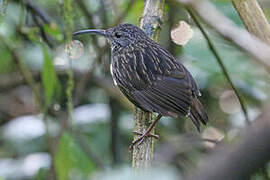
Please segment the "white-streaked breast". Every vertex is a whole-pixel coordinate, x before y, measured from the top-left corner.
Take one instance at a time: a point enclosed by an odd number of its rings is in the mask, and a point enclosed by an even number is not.
[[[114,85],[116,85],[117,87],[117,83],[114,77],[113,71],[113,67],[111,62],[110,67],[110,71],[113,79]]]

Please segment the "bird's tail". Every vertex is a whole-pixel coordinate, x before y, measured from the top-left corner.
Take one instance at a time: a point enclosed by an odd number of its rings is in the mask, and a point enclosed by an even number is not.
[[[195,97],[191,100],[192,102],[191,101],[190,117],[191,119],[195,125],[198,131],[200,132],[200,125],[201,123],[205,125],[208,121],[208,116],[203,106],[197,97]]]

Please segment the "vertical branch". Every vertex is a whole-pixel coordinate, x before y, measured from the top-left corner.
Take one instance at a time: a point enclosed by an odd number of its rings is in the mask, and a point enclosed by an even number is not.
[[[73,22],[74,14],[72,9],[73,5],[73,0],[65,0],[63,3],[63,13],[65,24],[66,34],[66,42],[68,43],[71,41],[72,37],[72,33],[74,24]],[[68,75],[68,80],[66,92],[67,98],[67,102],[68,116],[69,122],[72,121],[73,102],[72,101],[72,94],[74,87],[74,79],[73,75],[71,59],[68,58],[70,67],[69,68],[67,73]],[[70,124],[71,126],[71,123]]]
[[[224,64],[223,63],[222,59],[219,54],[212,41],[205,30],[204,29],[194,13],[190,7],[187,7],[187,9],[192,18],[202,33],[206,40],[210,49],[213,53],[223,73],[229,84],[236,95],[238,99],[244,116],[247,124],[250,124],[250,120],[248,114],[247,108],[241,95],[237,88],[235,87],[231,78]]]
[[[74,16],[73,7],[72,9],[73,5],[73,0],[64,0],[63,3],[63,15],[65,26],[66,31],[65,34],[68,42],[69,41],[72,39],[72,35],[74,23],[73,20]]]
[[[4,18],[7,6],[10,0],[0,0],[0,26]]]
[[[159,29],[160,31],[161,19],[163,14],[164,0],[145,0],[143,14],[140,21],[140,26],[145,32],[149,37],[157,41],[158,33]],[[133,149],[133,154],[132,167],[135,169],[140,169],[149,168],[151,165],[153,157],[154,142],[154,138],[148,138],[147,140],[142,143],[139,147],[134,146]],[[145,112],[138,108],[136,108],[134,114],[134,130],[137,132],[141,132],[141,133],[145,132],[152,122],[153,120],[153,114],[151,113]],[[134,140],[138,138],[138,136],[134,134]]]
[[[249,32],[250,32],[269,45],[270,45],[270,26],[260,6],[257,1],[258,0],[232,0],[232,2],[235,8],[239,14],[242,20]]]
[[[120,146],[119,123],[119,114],[120,116],[119,106],[117,101],[111,97],[110,98],[110,106],[113,113],[112,114],[110,122],[111,134],[111,148],[112,160],[112,164],[115,165],[119,164],[120,160],[120,151],[119,144]]]
[[[263,65],[268,72],[270,72],[270,63],[269,59],[270,55],[270,47],[265,44],[259,40],[254,36],[241,28],[237,27],[233,21],[228,18],[218,11],[216,7],[206,0],[175,0],[178,2],[189,7],[192,7],[193,10],[196,11],[203,21],[210,26],[222,36],[232,42],[240,48],[248,53],[248,55],[252,56],[255,61]]]

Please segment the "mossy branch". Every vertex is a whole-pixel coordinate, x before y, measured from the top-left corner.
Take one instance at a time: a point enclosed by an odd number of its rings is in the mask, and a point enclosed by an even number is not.
[[[270,45],[270,26],[257,0],[232,0],[232,2],[235,8],[239,14],[242,20],[249,32],[256,36],[263,41]]]
[[[66,31],[65,30],[66,39],[66,43],[69,43],[72,39],[72,35],[74,24],[74,19],[73,21],[74,16],[73,7],[73,0],[64,0],[63,3],[63,15],[65,23],[65,27]],[[70,58],[68,57],[69,64],[69,68],[67,72],[68,77],[68,81],[66,90],[67,102],[68,116],[69,124],[71,127],[72,121],[73,102],[72,94],[74,87],[74,77],[72,69],[72,63]]]
[[[149,37],[157,41],[158,33],[160,29],[162,14],[163,16],[164,0],[145,0],[144,8],[142,18],[141,16],[140,26],[146,33]],[[152,159],[153,159],[154,139],[152,138],[148,138],[147,140],[142,143],[139,147],[134,146],[133,151],[132,167],[135,169],[143,169],[151,167]],[[134,114],[134,130],[141,133],[145,132],[153,121],[153,113],[151,113],[145,112],[138,108],[136,108]],[[134,140],[138,138],[138,136],[134,134]]]

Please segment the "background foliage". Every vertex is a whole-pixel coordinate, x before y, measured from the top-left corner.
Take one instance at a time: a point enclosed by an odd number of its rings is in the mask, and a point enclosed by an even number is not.
[[[89,28],[107,28],[125,22],[137,25],[141,16],[143,7],[143,1],[127,0],[114,1],[110,0],[64,0],[60,1],[48,0],[17,0],[11,1],[5,0],[0,2],[0,141],[0,179],[96,179],[128,179],[130,175],[129,169],[131,158],[128,148],[132,140],[132,112],[133,106],[125,99],[113,85],[109,71],[110,55],[110,49],[104,38],[93,36],[80,36],[79,40],[84,44],[84,53],[79,59],[72,59],[67,56],[65,49],[73,31]],[[187,67],[195,78],[203,94],[202,101],[207,109],[210,119],[209,125],[202,130],[202,137],[227,142],[236,140],[239,132],[245,125],[245,120],[238,101],[221,71],[202,34],[183,7],[170,0],[165,5],[165,16],[159,40],[161,45],[166,48]],[[163,118],[157,127],[157,132],[161,137],[157,144],[153,172],[160,179],[174,179],[191,171],[195,171],[199,161],[215,147],[215,143],[203,142],[190,121],[183,118],[179,119]],[[248,112],[251,120],[256,119],[261,112],[262,107],[269,99],[270,86],[269,77],[263,67],[255,63],[244,53],[228,41],[223,39],[210,28],[204,25],[215,45],[235,85],[239,90],[248,108]],[[170,31],[183,19],[190,24],[194,32],[191,40],[184,46],[178,46],[170,40]],[[229,0],[213,0],[214,5],[240,27],[245,28]],[[268,166],[254,174],[253,179],[267,179],[270,170]],[[270,5],[268,1],[260,1],[268,20],[270,17]],[[148,175],[141,175],[147,179]]]

